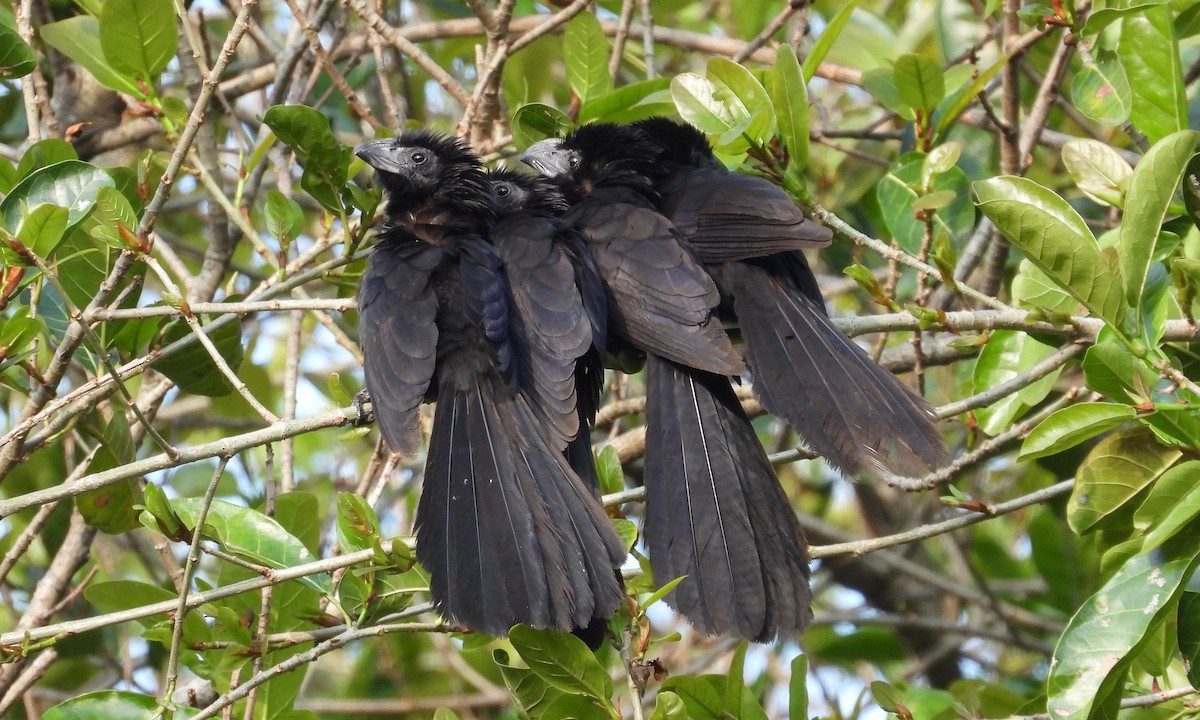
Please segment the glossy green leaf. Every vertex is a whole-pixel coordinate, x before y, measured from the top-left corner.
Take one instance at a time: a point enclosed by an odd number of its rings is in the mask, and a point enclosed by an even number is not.
[[[1150,484],[1162,476],[1182,456],[1178,450],[1159,444],[1142,427],[1114,433],[1100,441],[1091,451],[1078,470],[1074,489],[1068,505],[1068,523],[1077,534],[1082,535],[1094,529],[1108,517],[1118,511]]]
[[[841,5],[837,13],[824,27],[805,59],[803,66],[803,73],[805,82],[811,81],[820,65],[835,45],[837,40],[859,4],[859,0],[852,0]]]
[[[1115,53],[1099,52],[1095,62],[1087,64],[1072,78],[1070,90],[1071,101],[1085,116],[1101,124],[1112,127],[1119,126],[1128,120],[1133,110],[1133,93],[1123,65]]]
[[[809,138],[809,114],[807,90],[804,77],[794,52],[785,47],[776,53],[776,61],[770,74],[768,90],[777,120],[779,137],[789,153],[790,159],[798,168],[806,167],[808,160]],[[851,3],[847,9],[852,9],[855,3]]]
[[[722,692],[726,680],[723,676],[713,675],[703,675],[701,676],[676,676],[668,678],[663,684],[663,688],[677,694],[686,706],[688,717],[692,720],[723,720],[727,717],[736,716],[725,707]]]
[[[1160,229],[1175,193],[1179,187],[1187,164],[1194,154],[1199,133],[1188,130],[1172,134],[1154,145],[1133,171],[1125,201],[1125,207],[1118,246],[1121,272],[1126,284],[1127,302],[1137,311],[1133,316],[1140,320],[1143,289]]]
[[[1174,615],[1179,597],[1196,563],[1197,547],[1193,541],[1174,544],[1158,555],[1143,554],[1134,556],[1099,590],[1083,605],[1069,622],[1056,647],[1047,684],[1047,708],[1051,716],[1065,720],[1086,720],[1115,705],[1123,689],[1120,683],[1141,644],[1168,617]]]
[[[899,57],[896,61],[893,73],[894,82],[901,99],[913,109],[929,113],[941,102],[945,95],[943,71],[936,61],[931,58],[914,54],[907,54]]]
[[[502,650],[493,651],[493,660],[500,666],[501,674],[513,698],[514,704],[533,720],[555,720],[566,717],[579,718],[583,720],[609,720],[611,714],[584,696],[565,693],[549,683],[538,673],[511,665],[507,653]]]
[[[1200,461],[1191,460],[1174,466],[1157,480],[1144,501],[1134,514],[1133,524],[1135,529],[1143,533],[1141,552],[1149,552],[1159,547],[1190,525],[1200,513],[1200,484],[1195,483],[1200,474]]]
[[[669,691],[662,691],[656,697],[655,709],[649,720],[689,720],[686,705],[678,695]]]
[[[41,715],[42,720],[147,720],[158,708],[158,701],[156,697],[124,691],[109,690],[89,693],[63,702],[51,708]],[[177,708],[175,717],[184,720],[197,714],[200,710],[193,708]]]
[[[127,238],[135,232],[138,225],[138,219],[133,208],[123,194],[114,187],[102,187],[97,191],[93,211],[83,225],[90,236],[117,250],[127,249]]]
[[[1038,341],[1023,332],[998,330],[992,333],[976,363],[973,376],[975,393],[983,392],[1011,380],[1026,371],[1035,364],[1053,354],[1056,348]],[[1006,428],[1024,411],[1040,402],[1048,395],[1057,377],[1061,372],[1061,368],[1020,390],[1007,395],[991,405],[975,410],[983,432],[994,435]]]
[[[932,148],[925,158],[922,168],[921,179],[921,187],[925,189],[931,189],[931,184],[936,176],[947,172],[954,167],[961,155],[962,146],[957,142],[948,142]]]
[[[1122,20],[1118,53],[1128,76],[1133,95],[1133,104],[1130,119],[1135,127],[1153,143],[1164,137],[1187,127],[1187,100],[1183,85],[1183,71],[1180,63],[1179,48],[1173,31],[1170,6],[1166,5],[1146,6],[1141,12],[1130,14]]]
[[[563,36],[563,55],[568,83],[583,103],[612,91],[613,85],[608,69],[610,48],[599,21],[593,13],[584,12],[571,19],[566,25]]]
[[[163,71],[174,56],[178,46],[175,11],[171,0],[104,0],[100,16],[100,44],[106,60],[117,70],[149,82]]]
[[[37,59],[32,49],[25,43],[17,32],[11,28],[0,25],[0,79],[13,79],[25,76],[32,72],[37,63]]]
[[[526,626],[516,626],[511,631],[509,637],[514,647],[529,667],[550,685],[564,692],[589,696],[607,702],[613,693],[612,681],[606,670],[580,639],[568,633],[534,629]]]
[[[913,188],[922,182],[925,157],[915,153],[902,157],[891,173],[880,180],[876,188],[887,229],[905,251],[915,255],[919,252],[925,233],[925,223],[916,217],[915,210],[919,209],[921,196]],[[970,186],[964,172],[955,166],[932,178],[929,189],[935,193],[952,193],[954,199],[941,205],[950,195],[937,195],[938,212],[934,216],[934,233],[943,233],[952,238],[961,238],[968,234],[974,222],[974,212],[970,198]]]
[[[976,182],[973,186],[981,209],[1007,239],[1024,252],[1034,264],[1098,316],[1118,326],[1125,311],[1123,287],[1117,268],[1106,259],[1102,259],[1098,244],[1080,215],[1057,194],[1026,178],[1003,176]]]
[[[514,144],[519,148],[525,148],[542,139],[563,136],[573,128],[573,124],[566,114],[550,106],[538,103],[531,103],[520,107],[513,115],[512,121]]]
[[[56,250],[64,238],[68,220],[68,210],[57,205],[41,204],[32,209],[22,220],[16,235],[19,240],[39,258],[48,259]]]
[[[1018,270],[1012,282],[1011,293],[1014,304],[1027,309],[1039,309],[1051,312],[1065,313],[1069,315],[1075,314],[1080,304],[1066,292],[1028,259],[1023,259],[1018,266]]]
[[[691,73],[681,73],[671,81],[671,93],[681,117],[704,132],[716,135],[723,135],[732,131],[740,133],[751,122],[751,111],[742,103],[731,89],[723,83]]]
[[[624,489],[624,476],[622,466],[616,449],[610,445],[605,445],[596,457],[596,467],[602,493],[607,494],[618,492]]]
[[[277,105],[268,109],[262,121],[291,149],[304,169],[301,179],[301,187],[332,213],[339,214],[345,210],[342,193],[347,181],[351,149],[342,145],[332,131],[329,120],[324,114],[312,108],[296,105]]]
[[[1023,460],[1029,460],[1056,454],[1118,427],[1134,419],[1137,413],[1131,406],[1115,403],[1092,402],[1073,405],[1057,410],[1033,429],[1023,443],[1019,458]]]
[[[146,94],[137,84],[133,78],[112,66],[106,58],[101,45],[100,24],[95,17],[88,15],[79,15],[42,26],[40,35],[48,44],[88,71],[100,84],[112,90],[130,95],[135,98],[146,99]]]
[[[1179,650],[1184,660],[1188,679],[1193,687],[1200,686],[1200,592],[1186,591],[1180,597],[1178,609],[1178,621],[1177,638]]]
[[[74,147],[66,141],[59,138],[49,138],[35,143],[28,148],[21,157],[16,169],[16,179],[22,179],[37,170],[50,165],[68,160],[78,160],[78,155]]]
[[[654,107],[653,103],[646,105],[652,97],[670,89],[670,78],[660,77],[626,85],[597,97],[591,98],[582,104],[578,118],[580,124],[593,121],[631,122],[634,118],[638,107]],[[655,112],[648,109],[645,118]]]
[[[1080,190],[1099,203],[1124,208],[1124,197],[1134,172],[1127,161],[1109,145],[1095,140],[1081,138],[1069,140],[1062,148],[1062,157],[1065,167]]]
[[[114,187],[115,183],[109,175],[92,164],[76,160],[68,160],[48,166],[36,171],[18,183],[0,203],[0,214],[7,229],[15,231],[20,221],[23,206],[32,209],[43,202],[68,209],[68,229],[81,221],[91,209],[99,189],[103,187]]]
[[[74,497],[76,508],[90,525],[108,534],[120,534],[138,527],[139,509],[135,506],[142,501],[140,486],[135,479],[128,479],[103,487],[83,492]],[[99,473],[132,462],[135,458],[135,447],[129,424],[123,412],[115,412],[103,427],[99,450],[88,467],[88,474]]]
[[[276,569],[283,569],[314,561],[315,557],[302,541],[287,531],[278,521],[255,510],[219,500],[214,500],[205,519],[202,535],[220,544],[226,551],[248,560]],[[194,528],[203,498],[179,498],[171,501],[172,507],[188,528]],[[329,576],[322,574],[300,578],[300,582],[319,593],[330,593]]]
[[[153,364],[154,368],[173,381],[184,392],[211,397],[219,397],[233,392],[233,386],[220,370],[205,347],[198,342],[193,342],[177,351],[162,357]],[[230,367],[236,372],[244,357],[241,334],[241,325],[237,323],[225,323],[208,332],[210,340]],[[163,343],[168,344],[192,335],[190,328],[181,320],[177,320],[163,332]]]

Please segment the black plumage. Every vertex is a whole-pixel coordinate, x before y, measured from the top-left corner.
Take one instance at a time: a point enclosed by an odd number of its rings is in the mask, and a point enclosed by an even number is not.
[[[608,288],[613,332],[646,352],[647,408],[645,465],[646,515],[643,530],[657,584],[687,575],[666,600],[703,631],[765,640],[802,631],[811,618],[808,564],[804,537],[751,424],[740,407],[727,376],[740,374],[745,366],[715,316],[720,300],[715,282],[674,224],[659,211],[663,151],[637,129],[611,125],[579,127],[566,141],[535,145],[524,159],[543,173],[555,177],[572,206],[565,217],[586,239]]]
[[[546,409],[557,407],[543,391],[557,379],[552,372],[535,378],[530,370],[526,286],[519,283],[516,295],[506,275],[503,255],[486,238],[494,223],[491,188],[479,161],[459,141],[415,130],[394,139],[365,143],[356,152],[374,168],[387,196],[387,220],[364,277],[360,295],[360,329],[367,385],[383,436],[393,450],[412,455],[420,442],[418,407],[422,399],[437,401],[416,525],[417,557],[430,573],[431,594],[440,612],[450,621],[500,636],[516,623],[567,630],[613,614],[623,594],[611,569],[625,558],[624,549],[594,496],[568,465],[554,438],[569,431],[547,423]]]
[[[801,249],[826,245],[832,237],[828,229],[805,219],[802,212],[784,191],[763,178],[729,172],[714,156],[705,136],[690,125],[654,117],[634,124],[661,150],[658,165],[663,173],[658,208],[669,217],[717,280],[723,297],[732,302],[733,314],[729,319],[740,327],[755,393],[767,410],[789,422],[814,450],[848,475],[869,471],[882,476],[925,474],[947,461],[931,408],[925,400],[869,358],[859,346],[836,329],[829,320],[817,283]]]

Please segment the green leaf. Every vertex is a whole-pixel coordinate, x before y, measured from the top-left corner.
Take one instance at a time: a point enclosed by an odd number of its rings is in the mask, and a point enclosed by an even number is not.
[[[178,596],[173,592],[148,583],[125,580],[118,580],[91,584],[84,591],[85,598],[100,612],[105,613],[118,612],[169,600],[177,600]],[[189,643],[203,640],[211,636],[208,626],[201,614],[197,612],[189,612],[184,622],[184,639]],[[172,617],[172,613],[164,612],[160,614],[141,618],[137,620],[143,627],[148,628],[164,620]]]
[[[1111,324],[1119,326],[1125,311],[1123,288],[1117,268],[1101,257],[1099,245],[1078,213],[1058,195],[1026,178],[1003,176],[973,183],[980,208],[1008,240],[1024,252],[1034,264],[1095,314]]]
[[[1029,460],[1056,454],[1118,427],[1134,419],[1137,413],[1133,408],[1123,404],[1095,402],[1073,405],[1056,411],[1034,428],[1024,442],[1018,459]]]
[[[381,535],[377,517],[374,511],[365,499],[353,493],[340,492],[337,499],[338,514],[337,519],[337,528],[339,545],[343,552],[361,550],[373,547],[376,539]]]
[[[178,47],[175,12],[171,0],[105,0],[99,18],[100,42],[106,61],[118,70],[149,82],[159,75],[175,55]]]
[[[739,718],[746,720],[767,720],[766,714],[752,692],[745,686],[744,677],[745,654],[748,646],[748,641],[742,641],[738,646],[731,661],[729,672],[725,684],[725,707]]]
[[[1073,314],[1078,308],[1078,302],[1066,293],[1043,272],[1027,259],[1023,259],[1019,264],[1017,273],[1013,280],[1011,292],[1014,303],[1021,307],[1034,310],[1043,310],[1053,313]]]
[[[1178,645],[1187,670],[1187,677],[1190,683],[1194,688],[1200,686],[1200,592],[1193,592],[1185,591],[1180,598],[1178,610]]]
[[[1174,466],[1160,477],[1154,484],[1146,498],[1134,514],[1134,529],[1144,533],[1140,552],[1146,553],[1156,549],[1187,527],[1200,513],[1200,484],[1195,483],[1200,474],[1200,461],[1193,460]]]
[[[902,101],[914,109],[928,114],[941,102],[945,94],[943,71],[936,61],[931,58],[914,54],[907,54],[899,57],[896,61],[893,73],[894,83]]]
[[[704,675],[700,676],[676,676],[668,678],[663,684],[663,689],[673,692],[680,697],[686,707],[688,717],[692,720],[724,720],[729,717],[736,717],[736,711],[726,708],[722,699],[722,690],[726,681],[725,677],[717,675]]]
[[[1141,427],[1114,433],[1100,441],[1091,451],[1080,466],[1068,507],[1068,523],[1079,536],[1097,528],[1104,520],[1120,510],[1144,489],[1164,474],[1181,456],[1180,451],[1159,444]]]
[[[678,695],[669,691],[663,691],[657,694],[655,709],[649,720],[688,720],[688,715],[686,705]]]
[[[808,705],[807,683],[808,675],[808,660],[806,655],[800,654],[793,659],[791,665],[791,672],[789,682],[789,697],[788,720],[809,720]]]
[[[460,720],[460,716],[453,711],[446,708],[438,708],[434,713],[433,720]]]
[[[314,561],[315,557],[302,541],[290,533],[277,521],[255,510],[219,500],[213,500],[205,520],[201,535],[220,544],[226,551],[253,562],[277,569],[283,569]],[[179,498],[171,501],[171,506],[188,528],[194,529],[203,498]],[[328,575],[299,577],[299,582],[320,593],[330,593]]]
[[[569,117],[564,113],[550,106],[538,103],[531,103],[520,107],[513,115],[512,124],[514,143],[518,148],[525,148],[542,139],[563,136],[574,127]]]
[[[1072,616],[1055,649],[1047,685],[1047,709],[1051,717],[1067,720],[1082,720],[1093,717],[1109,703],[1116,704],[1123,688],[1119,681],[1124,677],[1139,648],[1161,623],[1176,613],[1176,605],[1195,564],[1197,549],[1195,542],[1179,542],[1157,555],[1143,554],[1133,557]]]
[[[6,26],[0,26],[0,79],[13,79],[25,76],[32,72],[37,63],[37,58],[32,49],[27,45],[16,31]]]
[[[59,138],[51,138],[35,143],[28,148],[22,156],[16,168],[16,179],[23,179],[36,170],[60,162],[68,160],[77,160],[78,156],[73,145]]]
[[[997,330],[992,333],[976,363],[973,376],[975,393],[979,393],[1011,380],[1054,353],[1056,348],[1038,341],[1023,332],[1007,330]],[[983,432],[994,435],[1005,429],[1024,411],[1040,402],[1048,395],[1061,371],[1060,367],[1036,382],[1006,396],[989,406],[975,410]]]
[[[1133,109],[1133,92],[1124,68],[1117,56],[1110,52],[1100,51],[1095,62],[1087,64],[1072,78],[1070,91],[1071,101],[1085,116],[1103,125],[1113,127],[1120,126],[1129,119]]]
[[[1141,319],[1143,289],[1159,232],[1175,193],[1179,187],[1187,164],[1194,154],[1199,133],[1188,130],[1172,134],[1154,145],[1134,169],[1126,197],[1118,247],[1122,277],[1125,281],[1127,302],[1136,312],[1132,315],[1138,323]]]
[[[877,68],[864,73],[862,79],[864,88],[887,109],[898,114],[902,118],[911,122],[916,118],[913,109],[902,97],[897,87],[893,71],[886,68]]]
[[[278,138],[292,149],[304,169],[301,179],[301,187],[332,213],[340,214],[346,210],[342,198],[342,193],[347,181],[351,149],[342,145],[332,131],[328,118],[316,109],[297,105],[277,105],[268,109],[263,119]]]
[[[602,493],[607,494],[618,492],[624,489],[624,476],[622,466],[616,449],[610,445],[605,445],[596,458],[596,467]]]
[[[745,151],[746,142],[761,146],[774,131],[775,121],[770,98],[764,88],[749,70],[727,59],[716,57],[708,62],[705,78],[688,72],[678,75],[671,82],[671,93],[681,117],[704,132],[720,137],[716,145],[732,145],[724,151],[731,155]]]
[[[853,14],[860,0],[851,0],[851,2],[844,3],[836,15],[827,23],[806,57],[803,66],[803,72],[805,83],[811,81],[820,65],[835,44],[842,31]]]
[[[775,64],[770,74],[769,92],[777,120],[779,137],[789,153],[791,162],[799,169],[807,166],[809,143],[809,120],[806,82],[794,52],[785,46],[777,52]],[[851,10],[856,3],[851,3],[843,12]]]
[[[568,83],[583,103],[612,91],[613,86],[612,79],[608,72],[609,46],[599,21],[593,13],[584,12],[571,19],[566,25],[563,36],[563,53]]]
[[[234,388],[213,360],[207,349],[198,342],[193,342],[179,350],[163,356],[154,363],[153,367],[178,385],[181,391],[202,396],[218,397],[232,393]],[[220,325],[208,332],[209,338],[221,356],[236,373],[245,355],[241,338],[241,324],[234,322]],[[177,320],[164,331],[162,340],[165,345],[192,335],[189,325],[181,320]]]
[[[926,226],[924,222],[916,218],[915,211],[920,205],[920,196],[914,188],[921,184],[925,166],[925,156],[915,152],[899,159],[892,172],[881,179],[876,190],[887,229],[905,251],[915,255],[920,250]],[[953,238],[960,238],[969,233],[974,221],[974,210],[971,205],[969,184],[965,173],[957,167],[953,167],[935,176],[930,183],[930,192],[953,192],[953,200],[946,205],[942,205],[934,216],[934,230]],[[939,195],[934,198],[935,204],[948,200],[950,195]]]
[[[68,229],[80,222],[91,209],[99,189],[105,187],[115,187],[115,183],[109,175],[92,164],[76,160],[67,160],[39,169],[24,179],[0,202],[0,214],[7,229],[14,232],[20,221],[23,205],[32,209],[43,202],[68,209]]]
[[[592,697],[607,703],[613,693],[612,680],[605,669],[582,641],[571,634],[547,630],[539,630],[524,626],[515,626],[510,632],[509,639],[529,668],[550,685],[564,692]]]
[[[1122,20],[1118,52],[1127,74],[1133,95],[1133,104],[1130,118],[1135,127],[1153,143],[1164,137],[1187,127],[1187,100],[1183,86],[1183,74],[1180,62],[1179,48],[1173,30],[1170,7],[1166,5],[1146,6],[1141,12],[1131,13]]]
[[[138,227],[138,219],[130,203],[120,191],[114,187],[103,187],[97,190],[94,209],[83,226],[91,237],[117,250],[127,249],[126,238]],[[122,227],[126,232],[122,233]]]
[[[130,692],[109,690],[89,693],[63,702],[48,710],[41,716],[42,720],[146,720],[159,707],[157,698]],[[175,717],[184,720],[197,714],[200,710],[192,708],[176,708]]]
[[[1008,55],[1004,55],[986,70],[978,75],[971,83],[953,94],[942,107],[937,123],[935,141],[940,142],[958,117],[975,101],[1001,69],[1007,65],[1010,59]]]
[[[272,189],[268,192],[266,207],[266,223],[268,232],[277,238],[280,243],[285,243],[296,238],[303,229],[304,221],[304,214],[298,203],[282,194],[278,190]]]
[[[133,478],[100,488],[83,492],[75,497],[76,507],[88,524],[108,534],[119,534],[137,528],[139,512],[136,505],[142,501],[140,486]],[[132,462],[135,458],[135,448],[128,422],[123,411],[117,411],[104,426],[99,450],[88,467],[88,474],[98,473]]]
[[[955,166],[961,154],[962,146],[957,142],[947,142],[933,148],[926,156],[922,167],[921,188],[928,190],[932,188],[932,182],[936,176],[947,172]]]
[[[16,234],[17,238],[36,255],[43,259],[50,258],[64,239],[68,220],[68,210],[57,205],[41,204],[32,209],[24,218]]]
[[[1099,203],[1124,208],[1124,195],[1128,190],[1133,171],[1128,162],[1108,144],[1090,139],[1072,139],[1063,146],[1062,157],[1065,167],[1080,190]]]
[[[588,100],[582,104],[578,117],[580,124],[595,121],[631,122],[633,118],[630,113],[654,96],[664,91],[669,91],[670,79],[665,77],[658,77],[653,79],[629,84]],[[649,111],[647,117],[655,112]]]
[[[101,46],[100,25],[97,19],[89,15],[80,15],[49,24],[41,28],[40,35],[48,44],[84,68],[102,85],[112,90],[130,95],[138,99],[147,100],[147,95],[132,78],[110,65]]]

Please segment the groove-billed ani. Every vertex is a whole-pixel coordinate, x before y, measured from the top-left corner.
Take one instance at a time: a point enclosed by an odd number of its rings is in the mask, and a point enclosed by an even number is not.
[[[865,352],[830,323],[815,279],[801,250],[829,243],[830,231],[805,219],[801,211],[782,190],[763,178],[728,172],[714,156],[704,135],[690,126],[659,117],[635,123],[654,148],[641,182],[649,181],[660,193],[656,206],[684,236],[717,281],[723,300],[722,313],[739,326],[756,395],[767,410],[789,422],[815,451],[849,475],[868,470],[884,476],[923,474],[945,462],[945,451],[934,425],[935,417],[926,401],[869,359]],[[585,166],[593,147],[609,144],[622,149],[628,146],[617,138],[631,131],[615,126],[602,126],[588,135],[590,146],[575,139],[544,142],[530,149],[548,174],[577,174],[572,164]]]
[[[478,159],[455,140],[414,130],[393,139],[364,143],[355,152],[374,168],[387,195],[386,222],[363,279],[359,302],[366,382],[381,431],[392,450],[414,455],[420,443],[418,407],[422,400],[437,401],[416,525],[417,557],[429,572],[433,601],[446,619],[489,634],[504,635],[514,623],[567,630],[613,614],[623,595],[611,568],[625,558],[624,548],[591,492],[568,466],[541,414],[531,406],[541,397],[522,374],[526,344],[519,336],[521,308],[513,302],[501,257],[485,237],[493,220],[490,187]]]
[[[608,288],[613,332],[646,352],[647,432],[645,459],[646,515],[643,530],[657,583],[688,575],[666,599],[701,630],[762,640],[802,631],[811,617],[806,544],[790,504],[726,376],[740,374],[744,366],[714,316],[720,299],[713,281],[672,223],[654,208],[659,199],[653,179],[653,161],[661,152],[642,132],[619,126],[584,126],[569,141],[583,151],[571,153],[564,173],[542,163],[534,149],[525,157],[535,168],[561,177],[560,188],[572,205],[564,218],[585,237]]]
[[[488,236],[503,260],[520,318],[529,318],[522,334],[529,347],[522,355],[529,359],[526,373],[545,399],[535,405],[558,431],[557,440],[567,440],[567,457],[574,471],[599,494],[599,485],[589,438],[603,389],[604,355],[607,343],[607,300],[603,281],[582,236],[567,225],[560,217],[569,207],[548,179],[500,168],[488,173],[496,221]]]

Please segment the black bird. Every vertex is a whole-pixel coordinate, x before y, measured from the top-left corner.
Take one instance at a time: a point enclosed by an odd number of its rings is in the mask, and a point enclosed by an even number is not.
[[[657,584],[687,576],[667,598],[669,603],[705,632],[736,635],[762,641],[802,631],[811,618],[807,548],[800,526],[727,376],[741,374],[745,366],[715,316],[720,300],[716,285],[670,220],[657,211],[660,149],[644,133],[628,127],[603,125],[581,127],[563,144],[533,146],[523,159],[554,178],[572,207],[564,216],[586,239],[608,288],[612,332],[646,352],[647,432],[645,459],[646,513],[643,530]]]
[[[522,371],[527,343],[521,336],[520,307],[513,300],[501,257],[485,237],[494,219],[490,186],[479,160],[456,140],[423,131],[408,131],[397,138],[364,143],[355,152],[374,168],[387,195],[386,222],[363,279],[359,300],[360,328],[367,388],[384,438],[392,450],[413,455],[420,445],[419,404],[437,400],[416,524],[417,557],[430,573],[431,596],[447,620],[494,635],[504,635],[514,623],[563,630],[581,627],[613,613],[624,596],[611,568],[623,561],[626,551],[592,493],[569,467],[535,403],[542,397]]]
[[[547,178],[500,168],[488,173],[496,221],[488,236],[503,260],[514,298],[525,326],[520,335],[528,340],[526,375],[530,377],[529,385],[539,389],[543,400],[534,404],[557,432],[555,440],[567,442],[567,457],[573,469],[598,495],[599,484],[589,438],[603,391],[608,309],[604,284],[584,238],[560,218],[570,206]]]
[[[808,219],[784,191],[763,178],[729,172],[715,157],[704,135],[689,125],[659,117],[637,122],[631,132],[640,132],[656,150],[645,174],[660,194],[655,206],[668,217],[715,278],[723,298],[722,314],[740,328],[755,393],[766,409],[791,424],[812,448],[849,476],[866,470],[882,476],[922,475],[945,462],[945,451],[935,427],[935,415],[926,401],[871,359],[830,323],[817,283],[801,249],[829,244],[831,232]],[[623,150],[628,127],[600,126],[586,135],[588,145],[575,138],[545,141],[529,149],[546,174],[572,175],[600,145],[610,144]]]

